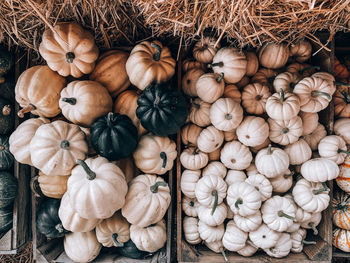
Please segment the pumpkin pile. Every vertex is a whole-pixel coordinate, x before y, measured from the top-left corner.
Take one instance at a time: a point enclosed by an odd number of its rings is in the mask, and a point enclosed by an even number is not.
[[[243,256],[251,256],[260,249],[272,257],[281,258],[287,256],[290,252],[299,253],[303,250],[308,229],[314,230],[310,234],[317,234],[317,226],[322,218],[321,212],[327,208],[330,200],[329,191],[326,182],[336,178],[339,173],[338,164],[342,163],[348,154],[345,141],[338,135],[327,135],[325,128],[319,121],[318,113],[328,107],[338,84],[330,73],[317,71],[319,67],[304,63],[311,58],[312,47],[308,41],[301,41],[293,45],[267,43],[257,51],[241,51],[232,47],[220,47],[215,39],[206,36],[193,47],[193,59],[185,59],[182,66],[185,73],[182,80],[182,86],[184,93],[191,97],[192,105],[187,123],[181,130],[183,148],[180,159],[183,168],[181,178],[182,206],[185,216],[183,220],[183,229],[185,238],[189,244],[198,244],[203,242],[208,248],[217,253],[222,253],[227,261],[224,250],[233,251]]]
[[[168,136],[175,133],[185,123],[188,113],[187,101],[181,93],[173,90],[169,81],[175,73],[175,61],[171,56],[169,49],[157,41],[140,43],[133,48],[130,54],[117,50],[108,51],[99,56],[99,51],[92,35],[75,22],[56,24],[54,32],[49,29],[44,32],[39,50],[48,65],[38,65],[25,70],[18,79],[15,90],[16,99],[22,108],[17,114],[22,117],[29,112],[40,117],[23,121],[9,138],[10,150],[18,162],[34,166],[40,172],[37,179],[42,193],[46,198],[42,201],[36,216],[37,230],[48,238],[64,237],[64,246],[66,254],[75,262],[90,262],[97,256],[102,246],[109,247],[117,247],[120,254],[136,258],[155,252],[164,246],[166,239],[166,226],[163,218],[169,206],[171,199],[169,185],[158,175],[163,175],[172,169],[177,154],[176,145]]]

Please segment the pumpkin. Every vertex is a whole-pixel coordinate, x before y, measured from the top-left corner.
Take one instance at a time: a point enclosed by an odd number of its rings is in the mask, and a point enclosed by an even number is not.
[[[125,176],[126,182],[129,183],[134,177],[140,173],[138,169],[134,164],[132,157],[127,158],[123,159],[114,162],[123,172]]]
[[[239,140],[238,139],[236,132],[236,129],[229,131],[224,131],[224,139],[227,143],[228,142],[235,140]]]
[[[304,179],[298,180],[293,189],[292,192],[295,203],[304,210],[311,213],[315,213],[320,212],[327,208],[330,200],[329,193],[328,195],[329,188],[325,185],[320,183],[310,182]]]
[[[201,170],[184,170],[182,173],[181,178],[180,187],[183,194],[187,197],[191,198],[195,198],[196,197],[195,193],[195,189],[198,181],[201,176]]]
[[[53,117],[57,115],[61,112],[59,105],[60,92],[65,86],[66,82],[65,78],[53,71],[47,66],[34,66],[24,71],[18,78],[15,89],[16,101],[24,108],[17,113],[19,117],[23,118],[25,113],[30,112],[35,115],[38,115],[42,117]]]
[[[14,108],[12,104],[8,101],[6,99],[0,98],[0,135],[4,135],[9,133],[12,131],[14,124]]]
[[[156,174],[163,174],[172,169],[174,161],[177,157],[176,144],[171,140],[167,137],[163,137],[157,136],[151,134],[147,134],[142,136],[135,151],[133,155],[136,166],[145,173]]]
[[[208,127],[202,130],[197,140],[198,149],[203,152],[207,153],[212,152],[219,148],[222,144],[224,140],[224,133],[213,126],[208,126]],[[176,159],[176,153],[175,155],[174,159],[175,157]]]
[[[185,216],[183,220],[183,228],[185,239],[189,244],[195,245],[201,243],[202,239],[200,237],[198,229],[198,218],[187,216]]]
[[[67,189],[67,181],[69,177],[70,176],[62,176],[58,175],[50,176],[46,175],[40,171],[39,170],[38,182],[41,190],[44,195],[51,198],[61,199]]]
[[[136,246],[132,241],[133,240],[130,240],[126,242],[123,247],[116,247],[115,250],[119,255],[130,258],[135,259],[141,259],[145,257],[148,253],[143,251],[139,250]]]
[[[198,210],[198,219],[210,226],[215,226],[219,225],[223,223],[227,216],[227,209],[226,204],[222,203],[218,205],[217,205],[215,210],[214,213],[211,213],[212,209],[211,207],[203,206],[204,205],[199,205]]]
[[[309,41],[303,39],[294,44],[291,44],[289,48],[290,54],[290,56],[293,56],[297,62],[302,63],[310,59],[312,50],[312,47]]]
[[[160,177],[157,177],[153,175],[145,174],[135,177],[130,183],[124,206],[122,208],[122,214],[131,224],[143,227],[156,223],[162,219],[168,208],[171,200],[169,185]]]
[[[99,58],[94,69],[89,76],[89,79],[98,82],[104,86],[108,91],[113,98],[117,97],[121,93],[129,87],[130,83],[126,70],[126,62],[129,56],[126,52],[118,50],[111,50],[102,54]]]
[[[250,232],[256,230],[262,223],[262,219],[260,211],[258,211],[256,212],[258,213],[243,217],[238,214],[235,214],[234,217],[234,221],[238,228],[245,232]]]
[[[296,142],[302,134],[303,130],[302,121],[300,117],[296,116],[295,117],[289,120],[280,120],[280,121],[269,118],[268,123],[270,128],[269,135],[269,139],[273,142],[277,143],[281,145],[287,145]]]
[[[225,178],[227,171],[226,167],[220,162],[218,161],[211,161],[213,162],[209,162],[209,164],[204,168],[202,172],[202,176],[206,176],[210,174],[216,174],[220,176],[221,178]]]
[[[198,201],[194,198],[190,198],[186,196],[183,196],[182,199],[182,209],[187,216],[192,217],[198,217],[198,209],[199,205]],[[195,185],[193,188],[195,189]],[[193,192],[194,194],[194,189]]]
[[[185,73],[186,72],[190,70],[195,68],[199,68],[203,70],[207,69],[205,64],[198,61],[192,58],[187,58],[182,61],[182,69]]]
[[[247,61],[246,76],[250,77],[255,75],[258,70],[259,66],[259,62],[256,54],[254,53],[256,52],[245,52],[246,57]]]
[[[300,165],[310,159],[312,155],[312,151],[310,147],[307,142],[303,139],[299,139],[298,141],[288,145],[285,147],[284,151],[288,154],[289,158],[289,163],[292,165]]]
[[[9,137],[10,151],[18,162],[30,165],[32,164],[30,153],[30,142],[34,136],[36,131],[40,125],[51,122],[45,118],[31,118],[21,123],[16,129]]]
[[[182,127],[181,131],[181,135],[182,143],[185,145],[190,145],[197,146],[197,140],[199,136],[203,129],[195,124],[191,123],[189,123]]]
[[[215,174],[210,174],[199,179],[195,187],[195,195],[199,204],[205,206],[209,206],[212,208],[211,215],[213,215],[218,205],[222,203],[224,198],[226,197],[227,186],[224,180],[219,176]]]
[[[281,235],[282,234],[278,232],[269,228],[265,223],[261,224],[259,228],[249,233],[249,238],[255,246],[256,246],[263,249],[267,249],[273,247],[277,244],[277,242]]]
[[[212,62],[210,65],[214,72],[215,73],[224,74],[223,76],[226,83],[236,83],[240,81],[246,73],[247,65],[247,59],[244,53],[235,48],[231,47],[224,47],[219,50],[215,55]]]
[[[207,126],[211,124],[210,116],[210,112],[211,104],[203,101],[201,99],[197,98],[192,101],[189,117],[190,121],[197,125],[201,127],[203,127]]]
[[[65,252],[70,259],[76,262],[89,262],[93,260],[97,257],[100,252],[102,245],[98,241],[96,237],[95,231],[90,231],[88,232],[80,232],[70,233],[65,235],[64,242],[64,248]]]
[[[210,119],[212,124],[218,129],[224,131],[230,131],[238,127],[241,122],[243,118],[243,110],[239,103],[235,102],[232,98],[220,98],[214,103],[212,105],[210,109]]]
[[[341,63],[340,62],[335,56],[334,60],[334,64],[333,68],[334,76],[337,78],[342,78],[340,79],[349,78],[350,76],[350,74],[346,66]]]
[[[36,215],[36,227],[39,232],[44,235],[48,238],[54,238],[63,237],[67,231],[63,228],[62,223],[58,215],[58,210],[60,206],[60,200],[54,199],[48,199],[41,203],[41,204]]]
[[[350,252],[350,246],[349,242],[350,238],[350,231],[339,228],[334,228],[333,231],[333,240],[332,244],[337,248],[345,252]]]
[[[244,119],[237,128],[236,133],[239,141],[245,145],[255,147],[253,146],[258,146],[264,143],[264,141],[268,138],[269,134],[269,127],[268,125],[263,118],[259,117],[250,116],[246,116]]]
[[[225,84],[223,79],[224,75],[223,73],[219,74],[215,73],[207,73],[200,76],[196,83],[196,91],[199,98],[204,101],[208,103],[212,103],[222,96],[224,92]]]
[[[131,83],[141,90],[143,90],[152,83],[156,83],[165,82],[172,78],[175,72],[175,68],[176,62],[171,56],[171,54],[168,48],[164,46],[158,41],[144,41],[135,46],[132,50],[128,59],[126,63],[126,71],[129,77]]]
[[[252,174],[254,175],[250,175],[245,181],[247,183],[251,185],[256,188],[259,192],[261,196],[261,201],[265,201],[271,197],[272,193],[272,186],[268,179],[263,175],[261,174]]]
[[[301,167],[301,173],[303,177],[307,180],[311,182],[326,182],[326,181],[335,179],[339,174],[339,168],[337,164],[333,161],[328,159],[322,158],[314,158],[314,159],[307,160],[309,161],[303,163]]]
[[[146,227],[141,227],[137,225],[130,225],[130,237],[131,239],[139,250],[150,252],[155,252],[159,249],[163,247],[166,242],[167,238],[166,233],[166,228],[164,220],[162,220],[157,223],[153,225]]]
[[[9,170],[12,166],[14,162],[14,157],[11,153],[9,149],[9,137],[7,136],[0,135],[0,170]]]
[[[253,256],[258,250],[258,247],[257,247],[248,239],[245,246],[241,249],[236,252],[242,256],[247,257]]]
[[[318,125],[319,117],[317,113],[315,113],[301,112],[303,111],[299,112],[299,116],[302,120],[303,126],[303,131],[302,136],[305,136],[310,134],[314,132],[316,129]]]
[[[254,175],[252,174],[257,174],[259,173],[254,162],[252,163],[245,169],[247,174],[247,176]]]
[[[307,77],[311,76],[316,70],[320,70],[320,67],[318,66],[312,66],[309,64],[304,63],[300,63],[294,62],[296,63],[292,63],[287,66],[286,71],[288,72],[297,74],[300,78]]]
[[[316,227],[318,226],[322,219],[322,213],[320,212],[316,212],[318,213],[312,213],[310,217],[306,220],[301,223],[301,227],[307,229],[311,229],[313,230],[313,234],[316,235],[318,234],[318,231]]]
[[[335,81],[335,77],[331,74],[327,72],[317,72],[313,74],[312,73],[311,77],[319,78],[323,80],[327,81],[331,88],[331,96],[336,90],[336,85],[340,85],[345,84],[346,86],[346,83],[342,82],[337,82]]]
[[[244,182],[247,178],[246,174],[242,171],[232,170],[228,170],[225,179],[226,184],[227,182],[228,187],[232,184],[239,181]]]
[[[5,233],[12,228],[13,224],[13,209],[11,206],[10,208],[0,209],[0,231],[1,233]]]
[[[138,94],[136,91],[132,90],[127,90],[118,95],[118,96],[114,104],[114,109],[113,111],[120,114],[127,115],[131,120],[134,125],[137,129],[139,135],[143,135],[147,132],[141,124],[139,119],[138,119],[136,115],[137,103]]]
[[[237,251],[243,248],[245,245],[248,238],[248,234],[237,227],[237,226],[232,219],[227,223],[226,227],[225,232],[222,239],[223,245],[227,250],[232,251]]]
[[[189,147],[184,150],[183,151],[180,156],[180,161],[183,167],[187,169],[194,170],[196,170],[204,168],[207,164],[209,160],[208,154],[200,151],[197,148],[193,147]]]
[[[38,128],[34,136],[30,142],[30,153],[32,164],[46,175],[69,175],[72,169],[75,165],[75,159],[84,159],[88,151],[88,147],[85,138],[85,134],[80,130],[79,126],[73,124],[69,124],[63,121],[58,120],[48,124],[42,125]]]
[[[265,85],[269,87],[272,87],[272,83],[276,76],[277,76],[278,72],[274,70],[266,68],[260,68],[256,74],[252,77],[251,82],[252,83],[259,83],[263,85]]]
[[[241,100],[241,93],[236,85],[232,84],[226,84],[224,88],[223,98],[230,98],[234,100],[236,102],[240,104]]]
[[[206,242],[210,242],[221,241],[223,237],[225,230],[224,224],[223,224],[216,226],[210,226],[199,220],[198,225],[198,229],[200,236],[201,239]]]
[[[239,82],[235,83],[236,86],[240,89],[241,89],[250,83],[250,78],[245,75]],[[232,84],[227,84],[230,85],[234,85]]]
[[[90,128],[86,128],[86,127],[79,126],[82,131],[84,132],[86,141],[87,141],[88,145],[88,156],[95,156],[97,154],[95,150],[92,145],[91,139],[91,135]],[[62,120],[64,120],[63,118]]]
[[[318,125],[317,127],[311,134],[304,136],[304,140],[308,143],[313,151],[317,150],[318,149],[318,145],[322,138],[324,138],[327,134],[327,132],[322,124],[318,123]]]
[[[250,147],[251,152],[256,154],[257,153],[262,149],[267,147],[270,143],[271,145],[271,142],[269,138],[267,137],[265,141],[261,144],[257,146],[253,147]]]
[[[94,41],[93,35],[88,31],[83,29],[80,25],[75,22],[58,23],[54,26],[53,30],[49,29],[45,30],[42,36],[42,42],[40,43],[39,50],[40,55],[44,58],[51,69],[58,72],[62,76],[66,76],[71,75],[76,78],[80,78],[83,74],[87,74],[91,73],[95,66],[95,61],[97,60],[99,51]]]
[[[130,238],[130,229],[129,231],[130,226],[124,217],[121,216],[120,212],[116,212],[113,216],[107,219],[102,220],[96,227],[96,235],[98,242],[102,244],[105,247],[113,247],[111,246],[119,247],[123,246],[125,242],[127,242]]]
[[[348,118],[350,117],[350,97],[347,90],[336,90],[336,91],[333,97],[334,99],[334,105],[335,115],[339,117],[343,117]]]
[[[68,193],[65,193],[62,197],[60,205],[58,211],[58,215],[63,227],[67,230],[73,232],[88,232],[94,229],[96,226],[101,220],[99,219],[93,219],[95,218],[87,219],[83,218],[74,210],[70,204],[70,198]]]
[[[267,99],[266,104],[266,112],[269,117],[276,120],[289,120],[297,116],[300,110],[300,102],[298,97],[292,93],[286,93],[282,90],[278,93],[271,94],[273,95]]]
[[[265,111],[266,103],[267,99],[269,98],[271,94],[269,90],[268,86],[260,84],[261,83],[252,83],[244,87],[242,94],[242,104],[244,108],[248,113],[253,114],[259,115],[264,113],[266,110]]]
[[[63,115],[70,121],[76,124],[89,127],[97,118],[101,116],[106,114],[112,110],[112,99],[109,94],[107,90],[102,85],[97,82],[91,81],[73,81],[68,84],[68,86],[61,91],[61,95],[59,103]]]
[[[70,199],[70,204],[75,211],[82,217],[87,219],[98,218],[102,219],[111,217],[116,211],[123,207],[128,187],[123,173],[118,166],[111,163],[105,158],[101,157],[94,158],[96,159],[89,158],[84,161],[79,159],[77,161],[78,166],[75,166],[69,179],[68,178],[67,189]],[[118,195],[112,194],[114,193],[118,193]]]
[[[237,141],[230,141],[232,142],[227,142],[224,146],[221,151],[220,159],[223,164],[229,169],[242,170],[246,169],[250,164],[253,158],[251,152],[250,152],[248,147],[244,145]]]
[[[288,72],[284,72],[277,75],[274,80],[273,83],[274,90],[278,93],[282,90],[286,93],[288,92],[292,92],[292,91],[294,87],[300,80],[300,78],[297,73],[293,73],[286,71]]]
[[[350,230],[350,220],[349,222],[350,216],[350,206],[349,201],[350,197],[347,193],[341,192],[336,192],[332,200],[332,206],[333,210],[332,211],[332,217],[334,225],[338,227],[343,229]]]
[[[227,194],[227,202],[230,208],[235,214],[239,214],[241,216],[248,216],[257,213],[261,206],[261,196],[259,191],[255,187],[251,185],[246,182],[237,182],[232,184],[228,187]]]
[[[315,244],[315,242],[313,241],[307,241],[305,240],[307,232],[306,229],[300,228],[298,230],[292,233],[291,232],[290,238],[291,236],[292,246],[291,251],[295,253],[301,253],[303,249],[305,243],[307,245],[310,244]]]
[[[6,208],[12,205],[17,195],[18,186],[17,179],[13,175],[8,172],[2,171],[0,171],[0,209],[5,208]]]
[[[331,135],[325,137],[320,140],[318,147],[318,151],[321,157],[326,158],[333,161],[337,164],[339,164],[343,163],[346,156],[350,154],[347,150],[347,147],[345,141],[339,136],[335,135]]]
[[[289,165],[289,157],[287,153],[281,149],[273,147],[272,148],[270,144],[268,147],[259,151],[255,158],[255,163],[257,170],[268,178],[272,178],[279,175],[280,174],[287,170]]]
[[[281,258],[286,256],[290,253],[292,246],[292,241],[289,233],[282,233],[277,241],[276,245],[268,249],[264,249],[264,250],[269,256],[277,258]]]
[[[319,112],[327,107],[332,98],[332,88],[327,81],[320,78],[312,77],[308,77],[298,82],[298,83],[294,88],[293,92],[299,97],[300,101],[301,111],[308,112]]]
[[[187,102],[184,96],[178,91],[171,90],[168,84],[164,83],[162,84],[152,84],[145,89],[142,94],[138,97],[137,102],[138,106],[136,110],[136,115],[140,120],[143,127],[147,130],[159,136],[165,136],[176,133],[181,126],[185,123],[188,113]]]
[[[220,47],[220,44],[215,44],[217,43],[217,39],[207,36],[208,37],[203,37],[197,42],[195,44],[193,48],[193,57],[198,61],[206,64],[212,62],[213,58],[217,51]]]
[[[271,43],[267,43],[260,48],[258,54],[259,61],[262,66],[268,68],[273,69],[277,69],[283,67],[287,62],[290,54],[289,53],[289,49],[286,43],[279,44]]]
[[[182,81],[182,89],[185,94],[192,97],[196,97],[198,96],[196,86],[196,84],[198,80],[201,76],[205,74],[204,70],[203,70],[199,68],[194,68],[192,69],[187,71],[185,75],[183,76]]]
[[[336,120],[334,124],[334,133],[339,136],[340,136],[345,140],[346,144],[350,144],[350,134],[349,130],[350,124],[350,118],[341,118],[337,120]]]
[[[0,76],[2,76],[8,73],[15,63],[13,54],[9,52],[5,49],[1,49],[0,52]],[[0,77],[0,81],[1,83],[4,82],[4,81],[3,77]]]
[[[346,156],[344,161],[345,162],[340,165],[339,166],[340,171],[339,175],[336,179],[336,182],[339,187],[344,191],[348,193],[350,193],[350,181],[349,177],[350,167],[350,156]]]

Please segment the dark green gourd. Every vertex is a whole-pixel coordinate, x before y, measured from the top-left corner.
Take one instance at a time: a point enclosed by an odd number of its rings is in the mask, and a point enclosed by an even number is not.
[[[11,168],[14,162],[14,157],[10,151],[9,150],[9,137],[5,135],[0,135],[0,170],[7,170]]]
[[[0,209],[8,207],[12,205],[17,195],[18,185],[16,177],[14,177],[11,173],[3,171],[0,171]]]

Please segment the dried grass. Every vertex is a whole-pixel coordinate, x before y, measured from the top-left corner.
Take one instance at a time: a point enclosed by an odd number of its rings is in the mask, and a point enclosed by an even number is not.
[[[26,247],[17,254],[15,255],[0,255],[0,262],[3,263],[31,263],[33,262],[32,249],[32,244],[33,243],[29,242]]]

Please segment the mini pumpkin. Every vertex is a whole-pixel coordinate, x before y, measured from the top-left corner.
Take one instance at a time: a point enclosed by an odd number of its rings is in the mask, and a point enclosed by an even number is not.
[[[189,116],[190,121],[197,125],[201,127],[205,127],[211,124],[210,116],[210,112],[211,104],[203,101],[201,99],[197,98],[192,101]]]
[[[334,105],[335,115],[339,117],[343,117],[348,118],[350,117],[350,98],[349,94],[347,90],[336,90],[336,91],[333,97],[334,101]]]
[[[226,176],[227,170],[226,168],[221,162],[217,161],[212,161],[203,169],[202,174],[202,176],[205,176],[211,174],[216,174],[223,178],[227,177]]]
[[[197,141],[198,149],[203,152],[207,153],[212,152],[219,148],[222,144],[224,140],[224,133],[213,126],[208,126],[208,127],[202,130],[198,137]]]
[[[271,229],[265,224],[261,224],[259,228],[254,231],[249,232],[249,238],[253,243],[256,246],[263,249],[268,249],[275,246],[277,242],[281,235],[282,234],[278,232]]]
[[[332,209],[333,207],[332,215],[333,223],[338,227],[343,229],[350,230],[350,205],[349,201],[350,197],[347,193],[341,192],[335,192],[332,201]]]
[[[44,195],[48,197],[53,198],[61,199],[67,189],[67,183],[69,176],[64,176],[58,175],[50,176],[46,175],[40,171],[39,170],[38,182],[41,190]]]
[[[226,184],[227,182],[228,187],[232,184],[238,182],[238,181],[242,182],[246,180],[247,178],[246,174],[242,171],[234,170],[228,170],[225,179]]]
[[[241,102],[241,93],[236,85],[232,84],[226,84],[224,90],[223,97],[226,98],[230,98],[239,103]]]
[[[301,167],[301,173],[303,177],[307,180],[311,182],[326,182],[326,181],[335,179],[339,174],[339,168],[337,164],[333,161],[328,159],[322,158],[314,158],[314,159],[307,160],[309,161],[303,163]]]
[[[317,150],[319,142],[327,135],[327,132],[322,124],[318,123],[318,125],[317,127],[311,134],[304,136],[304,140],[308,143],[313,151]]]
[[[289,157],[287,153],[281,149],[273,147],[272,148],[270,144],[268,147],[259,151],[255,158],[255,163],[257,170],[268,178],[272,178],[279,175],[280,174],[287,170],[289,165]]]
[[[297,62],[302,63],[310,59],[312,50],[312,47],[309,41],[303,39],[294,44],[291,44],[289,48],[290,52],[290,56],[293,56]]]
[[[267,99],[269,98],[271,94],[269,90],[268,86],[260,84],[261,83],[252,83],[244,87],[242,94],[242,104],[244,108],[247,112],[251,114],[255,114],[259,115],[264,113],[266,110],[265,108]]]
[[[261,196],[261,200],[264,201],[265,201],[271,197],[273,188],[272,187],[272,186],[268,179],[263,175],[258,173],[259,174],[254,174],[249,176],[245,181],[246,182],[251,185],[255,187],[259,192]]]
[[[203,70],[207,69],[205,64],[198,61],[192,58],[187,58],[182,61],[182,69],[185,73],[186,72],[190,70],[195,68],[199,68]]]
[[[192,97],[196,97],[198,96],[196,86],[196,84],[198,80],[201,76],[205,74],[205,73],[202,69],[198,68],[195,68],[188,70],[182,79],[182,89],[185,94]]]
[[[237,227],[237,226],[232,219],[227,223],[226,227],[225,232],[222,239],[223,245],[227,250],[232,251],[237,251],[243,248],[245,245],[248,238],[248,234]]]
[[[291,165],[300,165],[310,159],[312,155],[312,151],[310,147],[307,142],[303,139],[299,139],[298,141],[288,145],[284,149],[286,153],[287,153],[289,157],[289,161]]]
[[[195,124],[191,123],[189,123],[182,127],[181,132],[181,136],[182,142],[184,145],[188,145],[197,146],[197,140],[199,136],[203,129]]]
[[[0,209],[7,209],[11,207],[14,202],[15,198],[17,197],[18,189],[18,183],[17,178],[10,173],[5,171],[0,171],[0,194],[1,192],[0,199]]]
[[[289,56],[290,55],[288,46],[284,43],[280,44],[270,43],[266,43],[268,44],[263,45],[259,50],[258,56],[260,64],[264,67],[272,69],[277,69],[283,67],[287,63]]]
[[[232,142],[227,142],[224,146],[221,151],[220,159],[223,164],[229,169],[242,170],[246,169],[250,164],[252,160],[252,155],[248,147],[237,141],[230,141]]]
[[[281,145],[287,145],[296,142],[302,134],[303,130],[302,121],[300,117],[296,116],[295,117],[289,120],[283,120],[279,121],[269,118],[268,120],[269,128],[270,126],[269,138],[271,141],[277,143]]]
[[[184,196],[183,195],[181,204],[183,212],[189,217],[198,217],[198,209],[199,205],[198,201],[194,198],[190,198],[186,196]],[[193,191],[194,193],[194,190]]]
[[[193,57],[198,61],[206,64],[212,62],[213,58],[217,51],[220,47],[220,44],[216,44],[217,41],[218,40],[212,37],[206,36],[207,37],[203,37],[197,42],[196,43],[193,48]]]
[[[286,233],[282,233],[277,241],[276,245],[268,249],[264,249],[264,250],[269,256],[277,258],[281,258],[286,256],[290,253],[292,246],[292,241],[290,237],[290,234]]]
[[[220,98],[214,103],[212,105],[210,109],[210,119],[212,124],[218,129],[222,131],[230,131],[238,127],[241,122],[243,118],[243,110],[239,103],[235,102],[232,98]]]
[[[336,178],[336,182],[339,187],[344,191],[348,193],[350,193],[350,171],[350,156],[346,156],[344,161],[345,162],[340,165],[339,166],[340,172],[338,177]]]
[[[210,226],[199,220],[198,225],[198,229],[200,236],[201,239],[206,242],[210,242],[221,241],[223,237],[225,230],[224,224],[223,224],[216,226]]]
[[[289,71],[278,74],[273,81],[273,86],[276,92],[280,92],[282,90],[287,93],[288,92],[292,92],[292,91],[297,83],[300,81],[300,78],[298,74],[297,73],[287,72]]]
[[[350,237],[350,231],[348,230],[343,229],[339,228],[335,228],[333,231],[333,246],[345,252],[350,252],[350,247],[349,243]]]
[[[202,241],[198,229],[198,218],[187,216],[185,216],[183,220],[183,228],[185,239],[188,243],[193,245],[198,244]]]
[[[219,225],[223,223],[227,216],[227,207],[224,203],[220,203],[222,204],[217,205],[214,212],[212,213],[211,214],[212,208],[212,207],[205,206],[201,205],[199,205],[198,210],[198,219],[210,226],[215,226]]]
[[[345,157],[350,154],[347,150],[347,147],[345,142],[340,136],[334,135],[330,135],[321,139],[318,145],[318,151],[321,157],[326,158],[333,161],[338,165],[344,162]]]
[[[248,146],[254,147],[263,144],[268,137],[269,135],[269,127],[268,125],[263,118],[259,117],[250,116],[246,116],[244,119],[237,128],[236,133],[239,141],[245,145]]]
[[[272,83],[276,76],[277,76],[278,72],[272,69],[264,68],[260,68],[256,74],[251,78],[251,83],[260,83],[260,84],[268,86],[269,88],[272,87]]]
[[[341,119],[336,120],[334,124],[334,133],[339,136],[343,138],[347,144],[350,144],[350,118],[339,118]]]
[[[250,77],[255,75],[258,70],[259,66],[259,63],[257,55],[256,56],[255,52],[245,52],[246,57],[247,59],[247,63],[246,76]]]
[[[313,234],[316,235],[318,234],[318,231],[316,227],[318,226],[322,219],[322,214],[321,212],[317,212],[315,213],[311,213],[311,217],[310,215],[307,220],[302,221],[301,226],[303,228],[307,229],[311,229],[313,230]]]
[[[183,171],[181,177],[180,188],[183,194],[187,197],[191,198],[195,198],[196,197],[195,193],[195,189],[198,182],[201,176],[201,170],[190,170],[188,169]]]
[[[299,116],[302,120],[303,126],[303,131],[302,136],[305,136],[310,134],[314,132],[316,129],[318,125],[319,117],[317,113],[315,113],[301,112],[303,111],[299,112]]]
[[[270,178],[269,180],[273,188],[273,192],[280,193],[284,193],[288,191],[292,186],[293,182],[293,172],[292,174],[290,170],[288,170],[283,173],[273,178]]]
[[[262,223],[262,219],[260,211],[255,212],[257,213],[247,216],[244,217],[237,214],[234,215],[234,221],[238,228],[239,228],[243,231],[249,233],[247,232],[255,231]]]
[[[0,135],[0,170],[9,170],[12,166],[14,162],[14,157],[10,151],[9,148],[9,137],[7,136]]]
[[[225,84],[223,79],[224,75],[224,73],[219,74],[215,73],[207,73],[200,76],[196,83],[196,91],[199,98],[208,103],[212,103],[214,102],[223,95],[224,91]]]
[[[187,149],[183,150],[183,151],[180,156],[180,161],[183,167],[187,169],[196,170],[204,168],[207,164],[209,160],[208,154],[200,151],[197,148],[193,147],[188,147]]]
[[[267,99],[266,104],[266,112],[269,117],[276,120],[289,120],[297,116],[300,110],[300,102],[298,97],[292,93],[286,93],[282,90],[279,91],[281,92],[272,94],[272,96]]]

